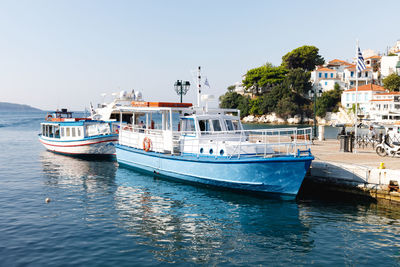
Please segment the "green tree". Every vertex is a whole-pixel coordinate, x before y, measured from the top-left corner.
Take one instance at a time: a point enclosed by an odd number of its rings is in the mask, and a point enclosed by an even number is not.
[[[323,92],[321,96],[317,98],[316,105],[316,115],[320,117],[324,117],[325,116],[327,112],[335,112],[338,110],[341,98],[342,91],[339,86],[336,82],[334,89],[329,91]]]
[[[295,69],[290,69],[285,78],[285,81],[289,87],[291,91],[292,91],[300,95],[304,95],[309,93],[308,92],[312,89],[312,85],[310,81],[311,73],[302,69],[303,68],[297,68]]]
[[[257,97],[259,98],[251,99],[250,101],[250,105],[251,107],[249,113],[255,115],[262,115],[264,113],[262,109],[262,105],[261,104],[263,99],[261,98],[263,97]]]
[[[239,106],[241,99],[243,96],[234,92],[228,92],[223,95],[219,97],[220,103],[220,107],[223,108],[228,108],[228,109],[232,108],[236,108]]]
[[[390,74],[390,75],[383,79],[384,88],[389,90],[392,91],[399,91],[400,87],[400,76],[395,73]]]
[[[236,88],[236,86],[234,85],[229,86],[227,88],[228,92],[233,92]]]
[[[242,96],[242,98],[240,98],[239,103],[237,107],[240,111],[241,117],[244,117],[250,114],[251,105],[250,103],[250,99],[251,98]]]
[[[310,46],[304,45],[306,46],[299,47],[293,50],[282,57],[282,65],[289,69],[301,68],[307,71],[311,71],[315,69],[315,66],[321,65],[325,62],[323,57],[319,53],[319,49],[314,46]]]
[[[255,95],[260,95],[270,90],[274,86],[281,83],[284,79],[287,72],[288,72],[283,66],[275,67],[270,63],[266,63],[266,64],[260,67],[256,68],[250,70],[246,73],[242,82],[245,89],[251,92]]]

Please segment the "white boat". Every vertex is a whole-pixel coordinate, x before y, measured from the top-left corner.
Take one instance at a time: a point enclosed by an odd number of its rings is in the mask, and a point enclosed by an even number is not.
[[[114,144],[118,141],[118,124],[111,121],[103,121],[93,120],[89,118],[72,118],[72,112],[68,112],[65,108],[61,111],[57,111],[52,115],[47,115],[44,122],[41,123],[41,132],[39,135],[39,140],[47,150],[58,153],[72,155],[115,155],[115,148]]]
[[[91,113],[90,117],[91,119],[107,121],[120,120],[124,123],[131,123],[130,118],[131,120],[131,114],[122,112],[121,113],[119,108],[124,107],[130,107],[133,101],[142,101],[142,96],[141,92],[133,90],[129,93],[123,90],[118,93],[114,93],[111,95],[115,98],[111,102],[107,103],[103,102],[102,104],[98,104],[97,108],[95,109],[91,106]],[[104,96],[107,94],[101,94]],[[120,118],[120,114],[123,116]]]
[[[190,104],[180,103],[152,102],[133,102],[131,107],[120,107],[121,114],[131,113],[131,123],[122,127],[119,134],[119,142],[116,146],[116,153],[119,164],[162,176],[185,181],[238,190],[275,194],[287,198],[294,198],[297,194],[306,173],[313,159],[310,149],[312,128],[299,129],[295,128],[286,128],[262,130],[243,130],[240,120],[240,112],[236,110],[199,108],[194,107]]]

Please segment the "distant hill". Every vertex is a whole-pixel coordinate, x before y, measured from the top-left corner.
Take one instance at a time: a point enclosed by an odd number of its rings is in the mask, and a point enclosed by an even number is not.
[[[0,102],[0,111],[42,111],[39,109],[35,108],[28,105],[17,104],[4,102]]]

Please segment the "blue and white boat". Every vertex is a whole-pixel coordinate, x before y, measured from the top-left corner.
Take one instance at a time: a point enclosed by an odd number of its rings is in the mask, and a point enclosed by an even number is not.
[[[198,108],[194,107],[190,104],[157,102],[132,102],[132,107],[120,107],[121,116],[129,111],[132,115],[131,124],[124,126],[119,133],[119,142],[116,146],[117,163],[150,173],[184,181],[238,190],[275,194],[287,199],[295,198],[314,157],[310,152],[312,128],[299,129],[295,128],[265,129],[261,130],[244,130],[240,121],[240,114],[239,110]]]
[[[47,150],[63,154],[84,156],[82,155],[115,155],[115,148],[114,144],[118,141],[118,130],[119,124],[115,122],[94,120],[87,118],[72,118],[72,112],[68,112],[65,108],[61,111],[57,111],[53,114],[47,115],[45,121],[41,123],[41,132],[39,135],[39,141],[44,145]]]

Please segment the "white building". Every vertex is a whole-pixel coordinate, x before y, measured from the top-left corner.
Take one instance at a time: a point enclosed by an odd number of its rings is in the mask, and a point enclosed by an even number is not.
[[[372,70],[373,79],[373,83],[379,84],[377,83],[381,82],[379,80],[379,76],[380,66],[381,56],[375,55],[374,56],[366,57],[364,60],[366,67],[370,67]]]
[[[397,66],[397,65],[400,60],[400,56],[398,55],[396,56],[382,56],[381,61],[381,71],[382,79],[388,76],[393,73],[396,73],[400,75],[400,69],[395,67]]]
[[[333,90],[335,85],[335,83],[341,83],[341,80],[339,76],[338,78],[338,73],[336,70],[325,67],[318,67],[316,70],[311,73],[311,81],[314,87],[318,88],[324,92],[326,91]]]
[[[371,101],[370,108],[369,112],[371,119],[385,123],[392,123],[400,120],[400,92],[384,92],[386,93],[381,93],[373,95]]]
[[[356,65],[352,65],[350,66],[345,68],[342,75],[342,81],[344,84],[345,89],[349,89],[355,86],[356,84]],[[373,75],[372,68],[370,67],[366,67],[366,69],[361,72],[357,71],[358,75],[358,85],[360,86],[368,84],[371,84],[373,79]]]
[[[386,90],[381,86],[373,84],[367,84],[358,87],[358,94],[357,92],[358,97],[357,102],[359,105],[360,110],[360,114],[368,114],[370,109],[371,101],[375,95],[386,93]],[[341,98],[341,102],[342,106],[349,109],[350,108],[356,103],[356,88],[350,88],[352,89],[345,90],[342,94]]]
[[[396,54],[400,52],[400,40],[397,40],[395,45],[389,50],[389,53],[396,53]]]

